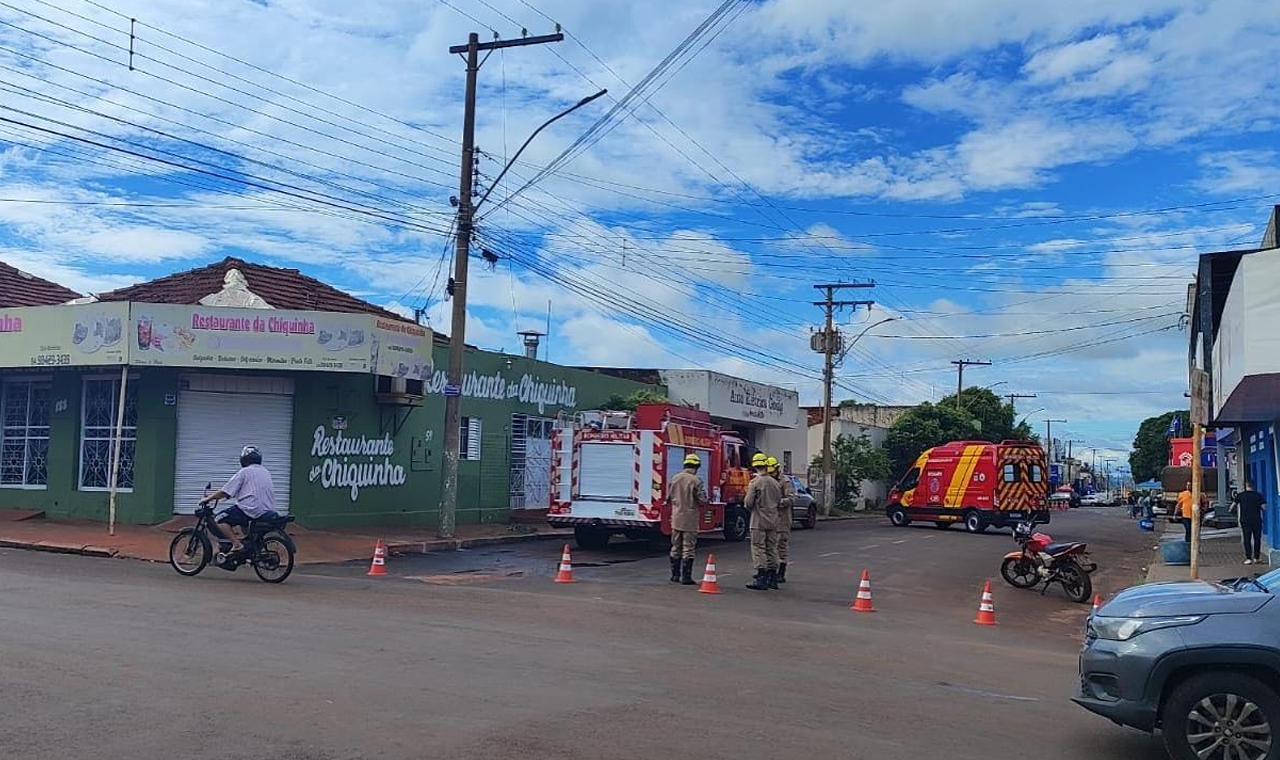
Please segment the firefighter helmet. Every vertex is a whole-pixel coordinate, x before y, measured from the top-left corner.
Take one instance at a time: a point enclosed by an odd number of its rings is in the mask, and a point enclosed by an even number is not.
[[[772,456],[767,456],[766,464],[770,469],[774,469],[778,468],[779,464],[778,460]]]
[[[686,455],[683,461],[683,465],[686,467],[700,467],[701,463],[700,459],[696,453],[691,453]]]
[[[751,465],[754,468],[767,466],[768,456],[762,452],[758,452],[752,456]]]

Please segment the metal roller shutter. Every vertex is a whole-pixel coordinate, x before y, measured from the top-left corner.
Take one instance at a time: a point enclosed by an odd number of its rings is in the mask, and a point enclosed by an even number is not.
[[[238,469],[240,452],[244,445],[253,444],[263,452],[264,465],[271,471],[278,512],[287,512],[289,507],[293,403],[292,382],[286,379],[245,376],[193,376],[186,378],[178,399],[177,452],[174,513],[191,514],[209,482],[216,490]]]

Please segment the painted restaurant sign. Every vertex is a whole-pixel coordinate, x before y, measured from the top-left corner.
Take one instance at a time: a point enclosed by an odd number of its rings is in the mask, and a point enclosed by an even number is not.
[[[370,373],[422,379],[433,375],[431,329],[365,314],[138,303],[100,303],[92,304],[0,309],[0,367],[115,365],[197,367],[220,369],[260,369]]]

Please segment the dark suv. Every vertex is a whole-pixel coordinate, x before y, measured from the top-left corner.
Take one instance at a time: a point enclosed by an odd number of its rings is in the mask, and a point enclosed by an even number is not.
[[[1089,618],[1085,643],[1080,658],[1080,692],[1074,702],[1117,723],[1146,731],[1161,730],[1169,754],[1178,760],[1280,760],[1280,603],[1273,598],[1280,590],[1280,569],[1261,576],[1213,583],[1199,581],[1150,584],[1123,591]]]

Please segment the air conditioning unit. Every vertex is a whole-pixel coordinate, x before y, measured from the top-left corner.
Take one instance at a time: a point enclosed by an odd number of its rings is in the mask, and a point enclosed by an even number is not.
[[[418,379],[384,376],[380,375],[376,377],[375,393],[378,403],[383,405],[402,406],[421,406],[424,400],[425,392],[424,380]]]

